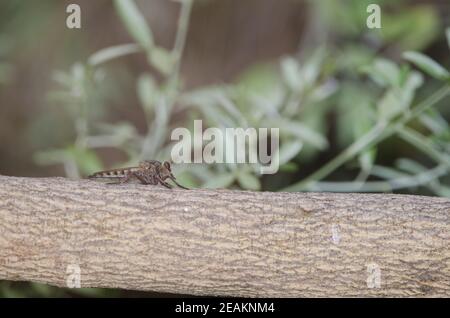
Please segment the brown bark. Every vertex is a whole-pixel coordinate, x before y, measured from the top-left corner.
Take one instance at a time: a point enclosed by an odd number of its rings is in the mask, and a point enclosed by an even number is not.
[[[68,266],[79,266],[81,273],[81,287],[105,287],[201,295],[296,297],[315,296],[450,296],[450,200],[442,198],[381,194],[279,193],[218,190],[173,190],[134,184],[106,185],[93,181],[73,181],[62,178],[28,178],[0,177],[0,279],[41,282],[66,287]]]

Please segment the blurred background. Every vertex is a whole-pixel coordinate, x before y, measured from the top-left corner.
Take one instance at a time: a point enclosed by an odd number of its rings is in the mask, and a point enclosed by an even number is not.
[[[17,176],[82,178],[97,170],[132,165],[143,159],[169,160],[171,147],[170,134],[175,127],[193,128],[193,119],[203,119],[204,127],[280,127],[280,171],[274,175],[260,175],[258,166],[245,164],[181,165],[175,167],[179,182],[192,188],[230,188],[263,191],[315,191],[392,192],[450,197],[450,127],[450,74],[450,2],[446,0],[425,1],[411,0],[386,1],[364,0],[184,0],[112,1],[0,0],[0,174]],[[100,289],[67,290],[37,284],[0,282],[0,297],[151,296],[156,294]],[[81,29],[66,28],[66,6],[76,2],[81,8]],[[381,29],[369,29],[366,24],[368,6],[372,2],[381,6]]]

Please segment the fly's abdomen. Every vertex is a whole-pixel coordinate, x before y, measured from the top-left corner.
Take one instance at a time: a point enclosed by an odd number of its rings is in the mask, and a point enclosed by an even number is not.
[[[89,178],[122,178],[126,176],[127,176],[128,173],[132,172],[132,169],[113,169],[115,170],[110,170],[97,172],[89,176]]]

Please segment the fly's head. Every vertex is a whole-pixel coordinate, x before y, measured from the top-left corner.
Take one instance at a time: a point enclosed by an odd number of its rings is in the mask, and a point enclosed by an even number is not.
[[[162,180],[164,180],[168,178],[172,180],[175,180],[175,178],[172,173],[171,168],[170,162],[166,161],[164,161],[160,167],[159,169],[159,173]]]

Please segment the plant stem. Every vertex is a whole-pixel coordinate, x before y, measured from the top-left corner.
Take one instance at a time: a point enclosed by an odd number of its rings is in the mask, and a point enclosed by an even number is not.
[[[324,178],[330,174],[339,167],[347,161],[352,158],[358,153],[373,143],[379,138],[383,131],[386,127],[386,123],[378,123],[376,126],[333,159],[326,164],[321,168],[300,182],[284,189],[284,191],[298,191],[310,188],[315,182],[320,180]]]
[[[422,186],[434,181],[448,173],[448,165],[442,164],[434,168],[412,176],[401,177],[384,181],[358,182],[316,182],[311,190],[315,191],[346,192],[381,192],[392,191],[407,188]]]
[[[375,145],[391,136],[406,125],[410,121],[450,94],[450,85],[446,84],[432,95],[416,106],[412,111],[407,113],[397,121],[392,122],[388,124],[387,123],[379,122],[376,126],[363,136],[357,140],[337,156],[326,164],[321,168],[296,184],[284,188],[283,191],[297,191],[308,190],[313,187],[315,182],[319,181],[326,177],[360,152],[371,146]]]
[[[169,118],[178,95],[179,83],[179,77],[181,61],[186,41],[189,25],[190,17],[193,1],[191,0],[186,0],[182,2],[180,15],[178,21],[178,27],[174,46],[172,53],[175,58],[175,63],[171,73],[167,80],[167,84],[169,89],[164,98],[159,101],[165,104]],[[160,140],[156,145],[158,138],[155,138],[153,129],[151,128],[158,125],[163,126],[161,125],[167,126],[168,122],[161,122],[157,123],[155,118],[154,123],[149,124],[148,132],[144,140],[142,150],[140,156],[139,156],[141,160],[155,156],[161,144]],[[168,121],[168,117],[163,120]]]
[[[182,2],[180,16],[178,22],[178,28],[175,41],[174,47],[172,52],[175,57],[175,65],[170,77],[170,82],[176,84],[178,81],[180,70],[181,61],[185,46],[188,31],[191,12],[193,3],[192,0],[186,0]]]
[[[405,128],[398,130],[398,134],[400,138],[407,142],[427,155],[438,163],[445,165],[450,168],[450,159],[447,155],[440,152],[431,141],[421,134],[407,127],[403,127]]]

